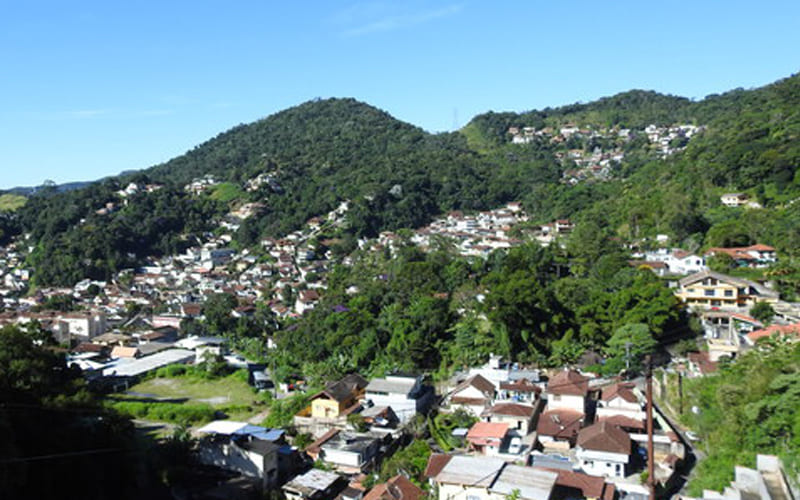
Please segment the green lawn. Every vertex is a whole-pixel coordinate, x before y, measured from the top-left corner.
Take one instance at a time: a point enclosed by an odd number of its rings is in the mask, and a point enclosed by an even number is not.
[[[13,212],[25,205],[27,198],[23,196],[11,194],[4,194],[0,196],[0,212]]]
[[[179,402],[187,406],[207,405],[216,410],[224,412],[231,420],[245,420],[269,408],[262,398],[253,391],[241,374],[235,373],[225,377],[216,379],[206,379],[191,375],[171,377],[159,377],[146,380],[130,388],[126,393],[113,395],[115,399],[126,399],[145,401],[156,405],[169,403],[159,403],[159,400],[168,400],[172,403]]]
[[[225,203],[241,198],[244,194],[237,184],[227,183],[221,183],[213,187],[210,195],[212,199]]]

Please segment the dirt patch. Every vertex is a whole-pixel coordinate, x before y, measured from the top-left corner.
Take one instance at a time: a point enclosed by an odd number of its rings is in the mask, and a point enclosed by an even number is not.
[[[230,402],[230,398],[226,396],[220,396],[216,397],[206,398],[201,399],[197,399],[196,401],[210,404],[215,405],[220,405],[225,404]]]
[[[177,380],[162,378],[156,378],[151,381],[152,386],[166,387],[175,388],[178,384]]]

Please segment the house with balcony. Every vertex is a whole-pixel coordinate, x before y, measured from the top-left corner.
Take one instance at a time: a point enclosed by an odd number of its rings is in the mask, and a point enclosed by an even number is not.
[[[753,306],[756,302],[765,301],[771,303],[777,302],[779,298],[779,293],[757,282],[726,275],[712,271],[703,271],[679,280],[679,286],[674,293],[686,306],[704,309],[747,309]]]

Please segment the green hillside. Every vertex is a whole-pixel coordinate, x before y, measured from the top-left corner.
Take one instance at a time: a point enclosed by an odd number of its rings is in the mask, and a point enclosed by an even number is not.
[[[436,215],[452,209],[481,210],[519,199],[536,222],[561,218],[591,221],[625,241],[666,234],[676,243],[696,248],[710,244],[764,241],[793,256],[800,247],[800,204],[791,203],[800,196],[800,140],[800,77],[793,76],[762,88],[727,92],[698,101],[637,90],[587,103],[520,113],[489,113],[477,116],[459,133],[431,135],[355,99],[314,100],[225,132],[167,163],[66,193],[41,191],[16,212],[14,228],[32,233],[39,245],[30,262],[37,266],[37,282],[67,284],[85,274],[102,278],[149,255],[181,250],[191,234],[212,229],[214,217],[243,202],[258,201],[266,206],[259,217],[246,220],[236,237],[242,245],[251,245],[263,236],[279,236],[300,227],[308,218],[328,212],[344,200],[353,201],[347,237],[375,236],[380,230],[419,227]],[[135,196],[127,205],[105,216],[97,213],[107,203],[120,201],[115,192],[131,182],[165,184],[165,190]],[[679,136],[661,145],[650,140],[644,130],[649,124],[661,127],[694,126],[697,133],[690,138]],[[729,191],[744,192],[765,208],[753,210],[721,208],[718,196]],[[182,186],[207,174],[224,183],[210,195],[190,195]],[[595,153],[620,158],[601,165],[574,167],[571,154],[589,158]],[[517,145],[510,130],[527,128],[542,132]],[[269,175],[275,182],[247,191],[246,182],[260,175]],[[568,137],[556,137],[565,126],[581,131]]]

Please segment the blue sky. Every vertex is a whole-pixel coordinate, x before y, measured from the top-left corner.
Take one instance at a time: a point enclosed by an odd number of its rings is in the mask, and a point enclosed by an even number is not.
[[[520,111],[595,99],[637,87],[696,98],[738,87],[755,88],[800,70],[800,2],[694,1],[690,2],[594,1],[368,1],[364,2],[192,1],[0,1],[0,188],[39,184],[47,179],[59,182],[87,180],[161,163],[240,123],[247,123],[316,97],[355,97],[432,132],[463,126],[473,115],[487,111]]]

